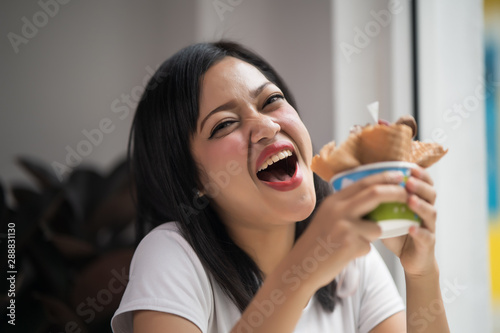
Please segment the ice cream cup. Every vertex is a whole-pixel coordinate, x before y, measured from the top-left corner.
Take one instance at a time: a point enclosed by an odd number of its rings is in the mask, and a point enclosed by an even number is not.
[[[381,204],[375,209],[363,218],[374,221],[379,224],[382,230],[382,234],[380,238],[388,238],[403,235],[408,233],[409,228],[413,225],[417,226],[421,224],[421,218],[408,208],[405,203],[393,202]],[[390,161],[386,162],[380,162],[363,165],[347,171],[338,174],[333,177],[330,182],[335,192],[340,190],[367,176],[382,172],[391,171],[400,171],[404,174],[403,181],[399,184],[404,187],[411,172],[411,168],[416,165],[408,162],[396,161]]]

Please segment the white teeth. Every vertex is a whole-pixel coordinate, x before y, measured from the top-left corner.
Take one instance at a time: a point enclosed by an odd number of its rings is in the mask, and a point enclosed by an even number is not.
[[[268,166],[273,164],[274,163],[293,155],[291,150],[284,150],[272,156],[265,161],[260,167],[258,171],[260,171],[265,170]]]

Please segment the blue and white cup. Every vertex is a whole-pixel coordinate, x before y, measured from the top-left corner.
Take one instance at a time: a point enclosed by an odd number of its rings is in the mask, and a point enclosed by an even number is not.
[[[377,223],[381,227],[382,231],[381,239],[400,236],[408,233],[410,227],[414,225],[418,227],[421,223],[421,218],[412,211],[409,208],[405,203],[393,202],[381,204],[375,209],[364,217]],[[399,161],[388,161],[368,164],[340,173],[334,176],[331,181],[334,191],[338,191],[346,187],[363,178],[377,173],[389,171],[399,171],[403,173],[404,177],[400,185],[404,187],[408,178],[411,173],[411,168],[416,165],[412,163]]]

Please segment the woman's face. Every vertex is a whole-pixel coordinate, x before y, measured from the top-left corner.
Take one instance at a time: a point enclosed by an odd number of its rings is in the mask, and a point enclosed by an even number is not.
[[[276,225],[303,220],[311,214],[316,201],[312,172],[309,166],[312,158],[312,146],[309,134],[294,108],[285,100],[280,89],[272,83],[257,69],[248,63],[232,57],[226,57],[211,67],[206,73],[201,84],[199,117],[196,131],[191,140],[192,153],[200,171],[202,185],[201,192],[211,198],[214,207],[226,225],[236,223],[252,226]]]

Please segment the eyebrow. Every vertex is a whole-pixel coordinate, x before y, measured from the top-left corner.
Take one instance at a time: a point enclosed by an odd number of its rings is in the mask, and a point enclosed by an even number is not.
[[[211,111],[202,121],[200,125],[200,132],[203,128],[205,123],[209,117],[218,112],[230,109],[230,108],[234,107],[234,103],[235,102],[231,101],[226,103],[219,106]],[[268,81],[267,81],[250,93],[251,98],[256,98],[265,89],[267,85],[272,84],[272,82]]]
[[[259,94],[261,94],[264,89],[265,89],[267,85],[272,84],[272,82],[268,81],[264,83],[252,92],[251,95],[252,98],[256,98]]]

